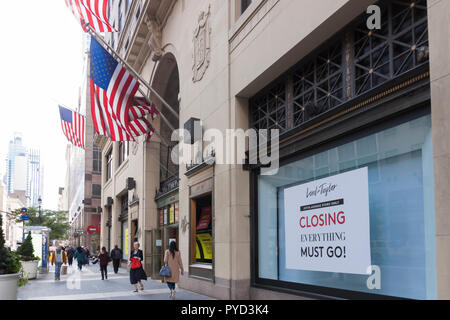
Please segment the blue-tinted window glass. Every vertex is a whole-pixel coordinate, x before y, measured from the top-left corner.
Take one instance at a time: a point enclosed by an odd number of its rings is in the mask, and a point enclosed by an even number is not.
[[[431,127],[431,116],[425,116],[366,137],[282,167],[276,176],[260,176],[258,188],[259,248],[259,277],[268,279],[378,294],[417,299],[436,299],[435,249],[434,202]],[[362,167],[369,167],[369,198],[372,265],[381,267],[381,290],[367,288],[367,275],[291,270],[285,268],[286,254],[284,228],[284,188],[295,184],[299,184],[356,169]],[[279,246],[279,257],[277,257],[277,246]],[[323,165],[328,161],[328,169]]]

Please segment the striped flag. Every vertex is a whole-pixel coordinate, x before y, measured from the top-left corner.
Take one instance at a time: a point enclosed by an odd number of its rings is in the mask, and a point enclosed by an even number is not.
[[[60,115],[62,128],[64,134],[67,138],[69,142],[70,142],[75,146],[80,148],[85,149],[85,121],[86,123],[85,117],[74,111],[65,108],[61,106],[59,106]]]
[[[146,117],[150,115],[153,121],[158,114],[156,107],[152,104],[147,103],[145,99],[135,96],[139,88],[139,84],[137,80],[100,45],[96,40],[92,38],[90,51],[91,55],[91,77],[90,81],[91,93],[91,109],[94,126],[97,133],[101,135],[107,136],[113,141],[135,141],[137,137],[145,135],[149,138],[155,131]]]
[[[108,4],[108,0],[65,0],[67,7],[71,10],[74,15],[80,22],[82,26],[84,31],[87,32],[85,27],[85,23],[89,23],[90,26],[96,31],[101,33],[108,32],[118,32],[118,30],[114,29],[109,22],[107,12]]]

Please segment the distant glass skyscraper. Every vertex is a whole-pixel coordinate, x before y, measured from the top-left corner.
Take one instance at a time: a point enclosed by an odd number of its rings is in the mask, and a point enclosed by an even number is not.
[[[40,157],[40,151],[35,149],[28,150],[23,144],[22,134],[16,132],[13,139],[9,144],[8,155],[6,161],[6,186],[9,194],[15,194],[18,198],[22,200],[23,204],[27,206],[38,206],[38,200],[43,192],[43,170]]]
[[[27,190],[28,202],[29,200],[28,206],[37,207],[38,205],[38,198],[42,195],[43,191],[43,167],[41,166],[40,155],[40,151],[35,149],[30,149],[28,152],[28,179]]]
[[[23,145],[22,136],[20,133],[15,133],[13,140],[9,144],[7,160],[6,176],[6,180],[7,188],[8,193],[13,193],[16,191],[27,191],[27,177],[28,173],[27,162],[27,151],[25,146]]]

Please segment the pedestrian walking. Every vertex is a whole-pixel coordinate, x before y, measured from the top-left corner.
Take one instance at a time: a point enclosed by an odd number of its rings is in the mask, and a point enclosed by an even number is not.
[[[106,277],[106,281],[108,279],[107,272],[107,268],[110,258],[108,253],[105,247],[104,246],[98,256],[99,263],[102,277],[102,279],[103,281]]]
[[[111,252],[111,256],[113,263],[114,273],[117,274],[119,269],[120,263],[121,261],[123,256],[122,252],[116,244],[114,248]]]
[[[164,277],[164,282],[166,282],[170,290],[170,297],[172,300],[175,299],[175,295],[176,291],[175,292],[176,285],[179,281],[179,274],[181,270],[181,275],[184,275],[184,270],[182,262],[180,253],[176,245],[176,241],[172,241],[169,246],[169,248],[165,253],[164,260],[164,264],[168,266],[171,272],[171,278]]]
[[[89,247],[84,247],[86,257],[85,264],[87,264],[89,267],[90,261],[90,252],[88,248]]]
[[[147,276],[144,270],[142,265],[143,259],[143,254],[142,250],[139,249],[140,245],[137,241],[134,244],[134,249],[131,253],[129,261],[129,265],[131,265],[130,274],[130,281],[132,285],[134,285],[135,289],[134,292],[138,292],[137,282],[138,284],[139,282],[141,291],[143,291],[144,287],[141,281],[142,280],[147,280]]]
[[[78,247],[75,253],[74,257],[77,259],[78,268],[81,272],[83,264],[85,264],[86,257],[85,252],[81,247]]]
[[[70,247],[67,251],[68,262],[69,266],[72,266],[73,262],[74,255],[75,253],[75,249],[72,247]]]
[[[52,266],[55,265],[55,281],[59,281],[60,279],[61,270],[61,266],[66,263],[67,263],[67,256],[65,251],[64,250],[63,251],[61,246],[58,246],[52,255],[52,259],[51,262]]]

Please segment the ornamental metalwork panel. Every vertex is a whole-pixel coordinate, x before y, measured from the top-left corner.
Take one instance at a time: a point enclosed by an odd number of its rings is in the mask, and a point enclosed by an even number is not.
[[[428,45],[427,4],[425,0],[409,1],[393,1],[388,5],[382,6],[382,17],[387,17],[382,25],[381,30],[375,30],[371,31],[367,30],[365,21],[361,22],[354,32],[354,40],[355,94],[359,95],[420,65],[428,61]]]
[[[278,129],[283,132],[287,129],[286,116],[286,85],[284,81],[280,81],[279,83],[276,83],[270,87],[262,94],[255,98],[253,102],[252,115],[252,119],[254,119],[252,127],[259,129]]]
[[[342,103],[344,96],[344,90],[342,58],[342,43],[337,43],[326,50],[318,54],[313,61],[293,71],[293,124],[295,128],[304,122]]]
[[[250,114],[250,127],[257,129],[279,129],[281,134],[298,127],[306,122],[363,94],[368,94],[371,90],[429,62],[428,36],[427,0],[392,0],[376,3],[381,7],[382,21],[381,30],[367,30],[368,14],[364,14],[349,25],[340,33],[315,52],[301,61],[289,71],[249,100]]]

